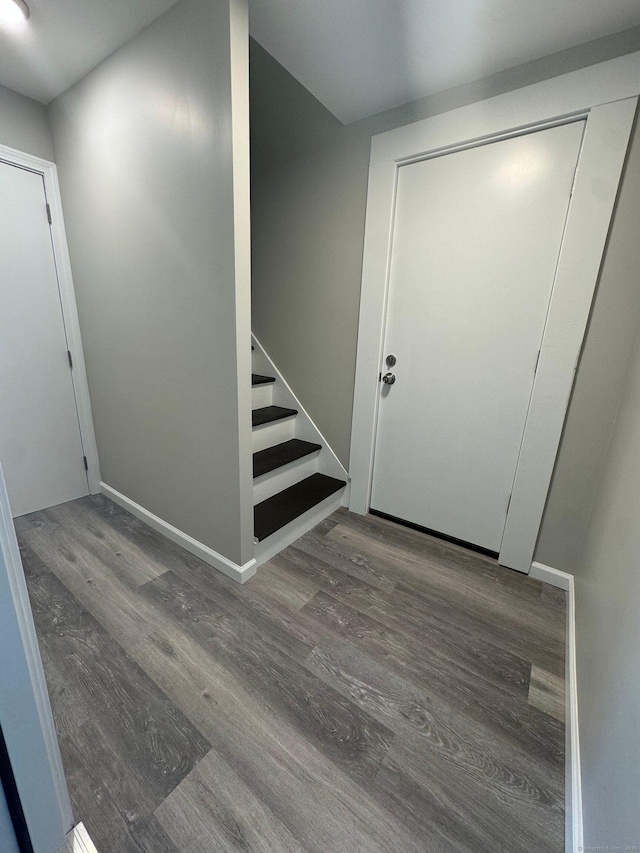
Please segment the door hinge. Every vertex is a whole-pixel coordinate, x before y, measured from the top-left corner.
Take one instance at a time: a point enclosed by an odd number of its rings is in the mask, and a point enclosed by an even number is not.
[[[380,371],[379,376],[379,377],[378,381],[381,382],[382,380],[382,374]]]
[[[85,471],[89,472],[88,471],[88,461],[86,456],[83,456],[84,465]]]
[[[49,224],[52,224],[52,220],[51,211],[49,203],[46,203],[46,208],[47,216]]]
[[[70,369],[73,369],[73,361],[71,352],[68,350],[67,352],[69,365]]]
[[[534,369],[534,375],[536,374],[539,362],[541,350],[539,349],[537,354],[536,361]]]
[[[506,513],[508,514],[512,497],[512,492],[509,496],[507,506]]]

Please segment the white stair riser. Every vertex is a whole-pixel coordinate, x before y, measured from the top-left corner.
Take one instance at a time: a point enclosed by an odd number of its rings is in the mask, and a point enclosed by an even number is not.
[[[270,383],[252,387],[252,408],[255,409],[272,405],[273,399],[273,383]]]
[[[269,423],[258,427],[254,427],[252,433],[252,437],[253,453],[286,441],[294,437],[295,425],[295,417],[291,417]]]
[[[317,472],[319,450],[310,455],[294,461],[273,471],[254,479],[253,494],[254,505],[308,477]]]
[[[261,565],[307,532],[338,509],[342,505],[344,489],[341,489],[279,530],[274,534],[256,545],[255,554],[257,565]]]

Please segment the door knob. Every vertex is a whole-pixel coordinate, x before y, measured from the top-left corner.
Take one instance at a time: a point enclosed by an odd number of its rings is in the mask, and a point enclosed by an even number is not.
[[[387,385],[391,385],[395,383],[396,379],[395,375],[392,373],[388,372],[382,377],[382,381]]]

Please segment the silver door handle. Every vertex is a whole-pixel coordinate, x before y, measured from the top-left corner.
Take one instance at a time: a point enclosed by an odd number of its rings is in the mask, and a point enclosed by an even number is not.
[[[391,385],[395,383],[396,379],[395,375],[392,373],[388,372],[382,377],[382,381],[387,385]]]

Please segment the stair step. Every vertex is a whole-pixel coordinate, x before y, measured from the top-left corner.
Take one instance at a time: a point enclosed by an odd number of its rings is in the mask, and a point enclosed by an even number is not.
[[[345,486],[346,482],[319,473],[315,473],[305,479],[261,502],[254,507],[254,536],[260,541],[265,539]]]
[[[290,440],[259,451],[253,454],[253,474],[254,478],[261,476],[294,461],[320,450],[321,445],[294,438]]]
[[[266,376],[258,374],[252,374],[252,387],[258,386],[275,382],[275,377]]]
[[[272,405],[257,409],[252,411],[252,426],[255,427],[275,421],[294,416],[298,414],[297,410]]]

